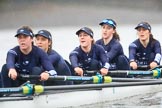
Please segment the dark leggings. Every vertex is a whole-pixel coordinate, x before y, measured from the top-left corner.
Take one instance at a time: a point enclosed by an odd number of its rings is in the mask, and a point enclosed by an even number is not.
[[[6,64],[4,64],[1,71],[1,84],[0,82],[1,85],[0,86],[3,87],[17,87],[21,85],[27,81],[27,80],[21,78],[20,80],[19,76],[16,80],[12,80],[12,79],[8,77],[8,74],[9,70],[7,68]],[[42,71],[41,68],[37,67],[34,67],[32,70],[31,74],[34,75],[40,75]],[[30,80],[31,83],[36,84],[41,84],[41,82],[37,80]]]
[[[71,76],[71,71],[68,65],[70,64],[65,60],[66,61],[62,60],[58,62],[54,65],[53,65],[56,71],[58,76]],[[46,81],[43,83],[47,86],[58,85],[72,85],[73,83],[73,81],[55,81],[49,80],[51,81]]]
[[[109,68],[111,69],[109,70],[130,70],[129,62],[128,58],[124,55],[121,55],[119,56],[110,63],[111,66],[114,66]]]
[[[130,67],[128,58],[124,55],[120,55],[118,58],[117,63],[117,70],[130,70]]]

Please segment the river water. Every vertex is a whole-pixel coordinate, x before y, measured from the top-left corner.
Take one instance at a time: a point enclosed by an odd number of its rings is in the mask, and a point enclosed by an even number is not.
[[[81,107],[88,108],[95,108],[93,107],[98,108],[162,108],[162,93],[160,92],[152,94],[150,94],[141,95],[125,98],[120,100],[110,101],[106,101],[102,103],[98,103],[86,105],[80,106],[76,108],[83,108]]]
[[[104,0],[100,0],[100,3],[95,0],[83,0],[84,2],[87,1],[86,3],[80,2],[75,2],[75,0],[69,0],[69,2],[64,1],[59,3],[58,1],[53,3],[42,0],[41,1],[38,6],[38,2],[32,2],[32,0],[28,0],[33,3],[31,5],[29,2],[21,3],[23,2],[18,0],[17,4],[14,2],[9,3],[4,3],[3,7],[1,2],[0,8],[4,8],[0,10],[0,44],[0,68],[5,63],[6,55],[7,51],[12,47],[17,45],[17,41],[14,36],[18,28],[24,25],[30,25],[33,29],[34,33],[41,29],[47,29],[52,33],[53,37],[53,48],[65,58],[63,59],[69,60],[69,54],[75,47],[79,45],[78,38],[75,34],[77,30],[84,26],[90,27],[94,32],[94,39],[96,40],[101,38],[101,30],[98,24],[102,19],[107,18],[112,18],[116,20],[118,25],[117,27],[117,31],[120,35],[121,41],[120,41],[123,46],[125,54],[128,56],[128,46],[131,42],[137,38],[135,28],[136,24],[143,20],[150,22],[152,29],[152,33],[156,39],[162,42],[162,38],[161,37],[162,33],[161,28],[162,30],[162,24],[161,19],[162,15],[160,6],[161,6],[158,0],[154,0],[154,3],[150,0],[144,0],[141,3],[141,0],[137,0],[138,4],[133,0],[130,3],[129,0],[125,0],[121,3],[117,2],[119,0],[113,0],[114,2],[110,0],[107,2]],[[157,93],[138,96],[126,98],[125,99],[108,102],[98,103],[90,105],[78,106],[78,108],[91,108],[95,107],[100,108],[147,108],[162,108],[162,92]],[[70,4],[72,5],[66,5],[66,3]],[[92,1],[94,3],[92,6]],[[28,6],[27,8],[26,3]],[[114,7],[112,6],[117,5]]]

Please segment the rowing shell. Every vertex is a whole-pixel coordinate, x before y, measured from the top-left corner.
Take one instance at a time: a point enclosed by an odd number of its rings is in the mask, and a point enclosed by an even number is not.
[[[15,106],[17,108],[37,108],[35,107],[42,108],[46,108],[61,107],[65,107],[78,106],[87,104],[91,104],[100,102],[111,101],[121,99],[128,97],[139,95],[143,95],[149,93],[154,93],[162,91],[161,79],[157,81],[138,82],[122,83],[124,82],[119,83],[113,82],[109,84],[94,84],[76,85],[56,86],[47,86],[43,89],[47,92],[44,92],[43,94],[26,97],[21,97],[18,99],[17,100],[14,96],[13,98],[15,99],[8,101],[4,99],[6,98],[0,98],[0,104],[1,108],[7,108]],[[12,97],[7,97],[10,98]]]

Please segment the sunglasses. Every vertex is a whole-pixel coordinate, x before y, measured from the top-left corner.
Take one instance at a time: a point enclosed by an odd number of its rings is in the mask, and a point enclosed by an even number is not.
[[[100,23],[107,24],[108,24],[114,27],[116,27],[116,26],[115,22],[109,19],[105,19]]]

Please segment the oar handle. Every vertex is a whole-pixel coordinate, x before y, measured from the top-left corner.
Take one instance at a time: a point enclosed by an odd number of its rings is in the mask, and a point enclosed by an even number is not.
[[[141,65],[143,66],[139,66],[138,65],[137,70],[149,70],[150,68],[150,66],[148,65]]]
[[[107,76],[103,77],[102,75],[98,75],[96,76],[89,77],[87,76],[50,76],[48,80],[51,80],[56,81],[54,80],[59,81],[89,81],[95,83],[104,83],[102,82],[107,83],[112,81],[111,78],[112,77]],[[21,75],[20,74],[21,78],[29,80],[32,79],[38,79],[41,77],[38,75]]]
[[[36,80],[40,79],[40,76],[38,75],[33,75],[23,74],[19,74],[18,78],[19,77],[21,79],[28,79],[28,80],[32,79],[36,79]]]
[[[150,65],[141,65],[143,66],[139,66],[138,65],[137,70],[153,70],[157,68],[162,68],[162,65],[159,65],[152,69],[150,69]]]

